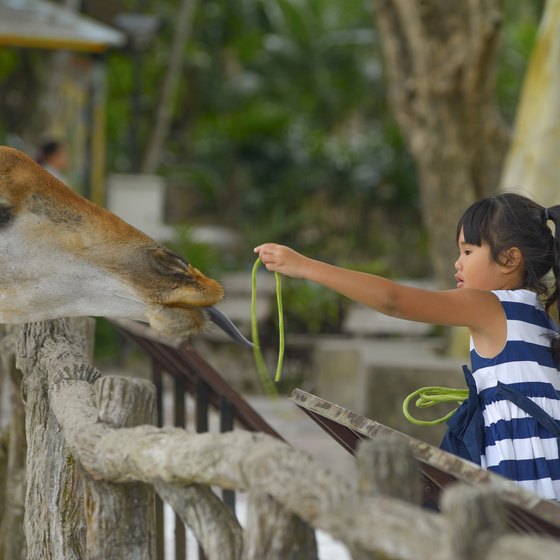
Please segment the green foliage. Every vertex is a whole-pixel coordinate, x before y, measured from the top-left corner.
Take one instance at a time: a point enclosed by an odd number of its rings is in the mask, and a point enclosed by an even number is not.
[[[0,48],[0,80],[4,80],[14,72],[18,65],[18,57],[16,52],[12,49]]]
[[[339,332],[345,309],[348,303],[345,299],[334,292],[312,283],[301,281],[294,281],[287,279],[283,283],[284,319],[287,331],[291,333],[303,332],[312,334],[334,332]]]
[[[30,125],[31,119],[36,119],[33,113],[33,109],[38,102],[41,90],[41,56],[36,52],[31,50],[0,47],[0,143],[16,144],[21,147],[21,136]]]
[[[161,173],[183,186],[193,204],[186,221],[206,220],[234,227],[243,233],[248,247],[268,239],[293,244],[304,250],[338,259],[381,256],[407,250],[396,246],[390,230],[398,219],[410,238],[423,236],[414,166],[387,103],[381,51],[370,2],[342,2],[334,0],[206,0],[198,3],[191,37],[184,47],[186,56]],[[168,61],[178,3],[165,0],[143,2],[146,11],[159,14],[164,24],[146,50],[136,55],[126,50],[115,50],[108,55],[107,151],[109,171],[126,172],[131,171],[131,144],[136,141],[141,149],[147,146]],[[505,116],[512,122],[524,72],[543,9],[543,0],[505,0],[497,91]],[[20,134],[42,89],[37,84],[45,53],[19,49],[0,49],[0,136],[5,139],[8,133]],[[139,114],[134,114],[131,99],[138,80]],[[139,10],[136,0],[122,0],[123,11]],[[426,250],[422,243],[415,243],[415,252]]]
[[[100,317],[96,319],[94,358],[96,363],[113,361],[118,357],[120,346],[120,341],[119,336],[116,330],[106,319]]]
[[[272,0],[229,2],[210,0],[198,5],[193,37],[187,46],[187,63],[174,116],[163,173],[196,194],[189,221],[204,215],[242,231],[249,246],[266,239],[307,244],[309,239],[322,238],[326,243],[343,234],[351,238],[346,249],[370,246],[369,209],[378,204],[388,209],[405,206],[418,224],[417,197],[413,166],[386,103],[380,53],[368,3],[341,3],[330,0]],[[121,53],[110,56],[109,92],[111,97],[109,140],[113,146],[110,162],[113,169],[127,171],[126,147],[132,81],[132,61]],[[160,12],[167,22],[153,48],[143,56],[143,111],[140,129],[141,142],[145,144],[155,104],[169,46],[173,12],[162,2]],[[332,229],[332,212],[347,207],[346,218]]]

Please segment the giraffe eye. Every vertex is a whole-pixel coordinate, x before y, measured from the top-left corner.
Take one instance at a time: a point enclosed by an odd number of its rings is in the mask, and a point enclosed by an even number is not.
[[[0,206],[0,228],[7,226],[11,221],[13,218],[13,212],[11,207],[5,206]]]
[[[182,275],[188,272],[188,263],[183,259],[177,255],[166,249],[156,249],[153,253],[154,262],[158,270],[163,273],[178,273]]]

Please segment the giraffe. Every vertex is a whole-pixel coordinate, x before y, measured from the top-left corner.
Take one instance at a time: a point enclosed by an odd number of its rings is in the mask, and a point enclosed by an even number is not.
[[[239,342],[250,345],[228,319],[214,307],[223,298],[223,288],[218,282],[207,277],[181,257],[103,208],[84,198],[49,173],[24,153],[12,148],[0,146],[0,323],[21,323],[76,316],[96,316],[131,319],[148,323],[153,329],[166,336],[181,338],[198,333],[212,321]]]

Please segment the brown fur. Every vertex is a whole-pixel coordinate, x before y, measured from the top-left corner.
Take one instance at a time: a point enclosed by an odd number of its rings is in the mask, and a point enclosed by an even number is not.
[[[102,268],[132,288],[146,304],[155,306],[152,315],[173,315],[173,322],[181,321],[182,313],[196,331],[204,321],[203,316],[194,308],[214,305],[223,298],[223,288],[214,280],[207,277],[183,259],[105,209],[94,204],[81,196],[58,180],[22,152],[6,147],[0,147],[0,207],[8,219],[16,220],[25,214],[30,218],[26,233],[32,243],[34,239],[47,239],[64,252]],[[163,313],[162,308],[177,310]]]

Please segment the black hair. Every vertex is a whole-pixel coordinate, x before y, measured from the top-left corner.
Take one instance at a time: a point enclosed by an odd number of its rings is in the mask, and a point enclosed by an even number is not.
[[[62,144],[55,140],[50,140],[43,143],[36,158],[36,162],[42,165],[54,154],[60,149],[62,148]]]
[[[560,312],[560,290],[558,284],[560,280],[560,256],[558,250],[560,246],[560,205],[546,208],[526,197],[515,193],[501,193],[476,201],[468,208],[458,222],[457,231],[457,241],[462,229],[465,242],[479,246],[484,242],[488,244],[492,257],[496,263],[503,264],[504,252],[513,247],[517,247],[522,254],[524,270],[523,288],[531,290],[544,298],[547,313],[555,302]],[[560,364],[560,334],[552,338],[551,349],[556,363]],[[553,286],[545,277],[552,271],[554,278]],[[547,226],[550,219],[555,225],[555,233]]]

